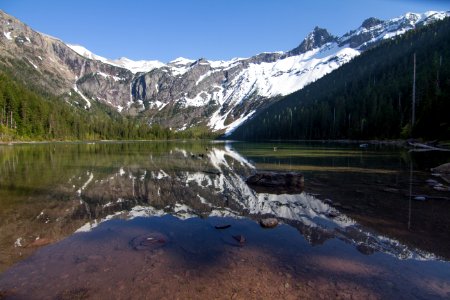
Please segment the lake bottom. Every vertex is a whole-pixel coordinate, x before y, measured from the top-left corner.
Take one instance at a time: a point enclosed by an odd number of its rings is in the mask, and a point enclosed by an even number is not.
[[[263,229],[256,221],[243,218],[193,218],[184,220],[169,215],[161,217],[136,218],[131,220],[114,219],[101,224],[90,232],[77,233],[55,244],[42,248],[30,257],[11,267],[0,276],[0,299],[214,299],[267,299],[272,298],[301,299],[445,299],[450,297],[450,269],[447,262],[438,261],[402,260],[384,253],[364,254],[351,244],[338,238],[328,239],[322,244],[313,246],[293,227],[283,224],[273,229]],[[215,229],[225,225],[232,225],[224,229]]]

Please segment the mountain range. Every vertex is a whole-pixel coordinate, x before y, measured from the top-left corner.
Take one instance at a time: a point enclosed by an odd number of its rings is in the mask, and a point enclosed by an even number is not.
[[[71,105],[89,110],[95,101],[110,106],[123,115],[140,118],[149,124],[156,124],[176,130],[181,130],[196,126],[205,126],[214,131],[228,134],[260,110],[275,102],[281,97],[299,90],[350,61],[363,52],[378,45],[382,42],[449,16],[450,12],[408,13],[400,17],[385,21],[374,18],[367,19],[358,28],[338,37],[334,36],[325,29],[317,27],[296,47],[288,51],[260,53],[249,58],[237,58],[227,61],[213,61],[202,58],[195,60],[180,57],[168,63],[156,61],[134,61],[124,58],[113,60],[96,55],[82,46],[67,44],[56,38],[38,32],[10,15],[0,11],[0,67],[14,69],[18,64],[27,66],[27,71],[20,74],[22,80],[60,97]]]

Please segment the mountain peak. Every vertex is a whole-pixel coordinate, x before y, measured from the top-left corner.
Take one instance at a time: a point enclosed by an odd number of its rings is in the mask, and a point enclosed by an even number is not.
[[[364,20],[361,26],[362,27],[368,29],[372,28],[373,27],[383,23],[383,21],[379,19],[373,17],[367,18],[369,19]]]
[[[296,55],[304,53],[313,49],[318,48],[329,42],[335,41],[337,38],[330,34],[326,29],[316,26],[307,36],[298,47],[294,49],[289,52],[290,55]]]

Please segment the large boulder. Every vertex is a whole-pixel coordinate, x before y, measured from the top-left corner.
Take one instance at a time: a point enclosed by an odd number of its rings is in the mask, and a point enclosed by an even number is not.
[[[298,194],[303,192],[304,186],[304,177],[302,174],[293,172],[285,173],[264,172],[260,173],[257,173],[249,177],[246,181],[247,184],[258,193],[281,194]]]

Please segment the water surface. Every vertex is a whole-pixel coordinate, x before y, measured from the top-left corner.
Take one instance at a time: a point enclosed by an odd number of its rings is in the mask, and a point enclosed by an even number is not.
[[[270,144],[191,142],[132,142],[126,143],[64,143],[33,145],[0,146],[0,272],[0,295],[9,298],[88,298],[191,297],[195,296],[227,298],[286,297],[318,298],[355,296],[362,298],[447,298],[450,294],[450,241],[450,192],[438,191],[427,180],[435,180],[446,186],[445,181],[432,175],[428,169],[450,160],[445,154],[427,153],[410,153],[402,149],[388,147],[307,143]],[[246,185],[245,178],[259,171],[297,171],[305,174],[305,192],[293,195],[258,194]],[[167,238],[160,245],[143,250],[135,250],[130,242],[137,237],[158,234]],[[257,222],[267,216],[278,218],[282,224],[274,229],[262,229]],[[217,230],[214,225],[231,225],[229,229]],[[232,236],[243,236],[246,242],[240,243]],[[417,196],[425,196],[425,201],[413,200]],[[58,289],[50,289],[57,283]]]

